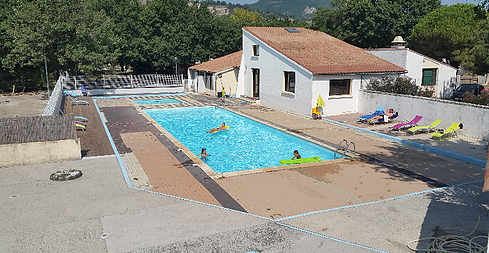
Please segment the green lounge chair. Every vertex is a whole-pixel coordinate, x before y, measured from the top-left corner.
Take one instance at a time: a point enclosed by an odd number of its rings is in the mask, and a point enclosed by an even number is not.
[[[442,121],[442,120],[437,119],[431,124],[427,126],[417,126],[409,128],[408,131],[409,132],[414,135],[417,131],[425,131],[429,132],[435,130],[434,128],[439,125]]]
[[[452,137],[457,134],[457,131],[462,128],[463,128],[463,124],[461,123],[459,123],[453,122],[450,127],[446,129],[442,132],[436,132],[432,134],[432,138],[437,138],[440,140],[445,136]]]

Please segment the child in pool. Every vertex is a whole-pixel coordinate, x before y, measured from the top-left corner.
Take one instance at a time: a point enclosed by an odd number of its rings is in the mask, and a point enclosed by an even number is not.
[[[290,159],[301,159],[301,155],[299,154],[298,150],[294,150],[293,154],[294,152],[294,157]]]
[[[208,156],[210,156],[210,154],[206,153],[206,148],[203,148],[201,152],[201,154],[197,155],[201,157],[201,159],[207,159]]]

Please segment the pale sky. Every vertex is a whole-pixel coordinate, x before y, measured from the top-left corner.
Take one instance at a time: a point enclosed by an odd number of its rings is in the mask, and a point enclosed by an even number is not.
[[[472,4],[476,4],[479,2],[476,0],[441,0],[443,6],[444,5],[450,5],[458,3],[465,3]],[[244,5],[245,4],[249,4],[254,3],[259,1],[257,0],[224,0],[225,2],[230,3],[236,4],[240,4]]]

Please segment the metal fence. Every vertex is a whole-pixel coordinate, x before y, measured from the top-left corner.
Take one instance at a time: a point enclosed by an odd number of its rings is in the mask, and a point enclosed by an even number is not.
[[[63,85],[63,89],[73,90],[84,86],[89,89],[106,89],[129,88],[139,88],[162,87],[180,87],[184,86],[183,75],[167,74],[143,74],[141,75],[103,75],[102,77],[76,76],[65,77],[65,81]]]

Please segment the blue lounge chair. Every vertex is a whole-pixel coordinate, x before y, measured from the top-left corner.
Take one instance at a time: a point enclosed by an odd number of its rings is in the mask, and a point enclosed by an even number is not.
[[[358,118],[358,121],[364,122],[376,116],[379,116],[384,114],[384,108],[380,107],[375,111],[375,112],[369,115],[365,115]]]
[[[80,105],[80,104],[84,104],[89,105],[89,102],[84,100],[74,99],[73,96],[72,96],[68,94],[67,93],[67,98],[68,96],[71,100],[71,104]]]
[[[398,112],[396,112],[392,117],[388,117],[385,115],[381,118],[376,121],[374,121],[368,120],[369,124],[376,124],[387,123],[392,120],[398,117]]]

